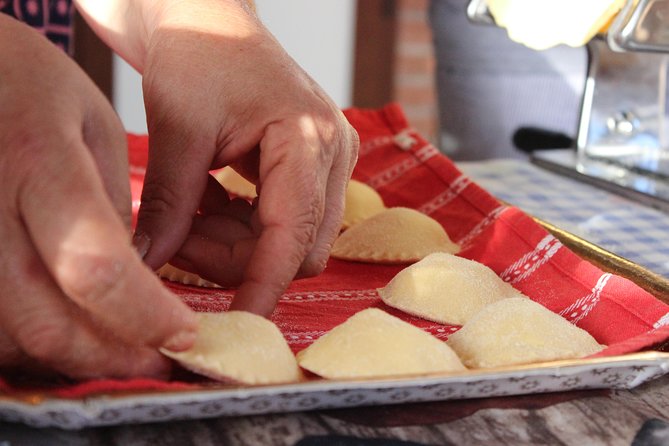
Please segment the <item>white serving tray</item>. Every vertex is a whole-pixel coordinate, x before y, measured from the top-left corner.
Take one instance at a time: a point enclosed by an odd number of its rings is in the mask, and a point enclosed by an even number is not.
[[[619,356],[563,361],[477,371],[470,371],[459,374],[371,380],[331,381],[319,379],[297,384],[245,387],[214,384],[197,390],[141,391],[93,395],[78,399],[54,398],[45,393],[19,396],[0,395],[0,419],[41,427],[55,427],[70,429],[98,426],[273,413],[281,413],[325,409],[435,401],[440,401],[606,388],[630,389],[669,372],[669,354],[652,351]]]

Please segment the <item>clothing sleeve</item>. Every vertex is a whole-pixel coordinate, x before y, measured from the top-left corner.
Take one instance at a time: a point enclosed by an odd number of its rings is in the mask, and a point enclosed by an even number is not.
[[[31,26],[44,35],[55,44],[68,53],[73,50],[72,43],[72,29],[73,9],[71,0],[0,0],[0,12],[7,14]]]

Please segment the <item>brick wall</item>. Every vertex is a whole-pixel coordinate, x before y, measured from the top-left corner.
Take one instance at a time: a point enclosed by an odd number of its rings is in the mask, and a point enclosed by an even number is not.
[[[395,51],[393,67],[393,84],[392,99],[401,104],[410,122],[415,129],[433,142],[437,140],[438,130],[438,122],[437,99],[435,81],[435,62],[432,37],[428,21],[428,10],[429,0],[396,0],[395,23]]]
[[[364,108],[378,108],[390,102],[397,102],[401,104],[411,125],[419,132],[433,142],[437,140],[438,128],[437,98],[435,84],[435,63],[433,43],[428,20],[428,12],[429,0],[358,0],[356,29],[355,67],[353,105]]]

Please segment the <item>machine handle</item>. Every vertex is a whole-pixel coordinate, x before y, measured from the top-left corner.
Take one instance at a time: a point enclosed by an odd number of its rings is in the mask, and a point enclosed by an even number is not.
[[[524,152],[531,153],[536,150],[574,148],[574,138],[568,136],[563,133],[535,127],[521,127],[516,130],[513,135],[512,140],[515,147]]]

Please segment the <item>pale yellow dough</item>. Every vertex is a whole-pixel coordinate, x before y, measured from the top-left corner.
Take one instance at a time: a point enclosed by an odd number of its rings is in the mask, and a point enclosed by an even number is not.
[[[347,187],[345,202],[345,208],[342,226],[344,229],[354,225],[386,209],[383,200],[376,190],[364,183],[351,179]]]
[[[254,184],[247,180],[233,169],[228,166],[213,173],[213,175],[222,186],[229,192],[237,196],[251,200],[257,196],[256,187]]]
[[[258,315],[241,311],[231,311],[222,313],[199,313],[198,335],[195,345],[185,352],[174,352],[164,349],[160,350],[163,354],[178,361],[181,365],[190,370],[217,380],[247,384],[271,384],[296,382],[303,379],[303,375],[297,364],[296,359],[281,333],[274,323]]]
[[[169,264],[165,264],[156,271],[157,275],[161,278],[166,279],[171,281],[188,285],[193,285],[202,287],[217,288],[221,287],[215,283],[202,278],[199,275],[182,270]]]
[[[510,38],[515,41],[537,50],[542,50],[562,44],[577,47],[585,45],[603,28],[608,24],[613,16],[618,13],[624,4],[626,0],[486,0],[489,10],[497,25],[506,28]]]
[[[393,207],[385,210],[351,227],[340,235],[335,242],[331,252],[332,257],[344,260],[378,263],[405,263],[417,261],[434,252],[444,252],[455,253],[459,251],[459,246],[450,240],[449,236],[439,222],[424,214],[412,209],[400,207]]]
[[[436,322],[461,325],[467,322],[471,317],[488,304],[511,297],[524,297],[521,293],[503,280],[492,270],[481,263],[446,253],[434,253],[399,272],[385,287],[378,289],[379,295],[386,304],[411,314]]]
[[[466,370],[456,355],[445,343],[426,332],[378,309],[371,308],[359,312],[321,337],[306,349],[298,353],[297,358],[301,367],[325,378],[332,379],[347,379],[458,372]]]
[[[487,368],[565,359],[579,358],[596,353],[604,348],[588,332],[575,326],[563,318],[530,299],[518,298],[510,298],[491,304],[479,312],[457,332],[450,336],[447,343],[452,347],[466,366],[472,368]]]

